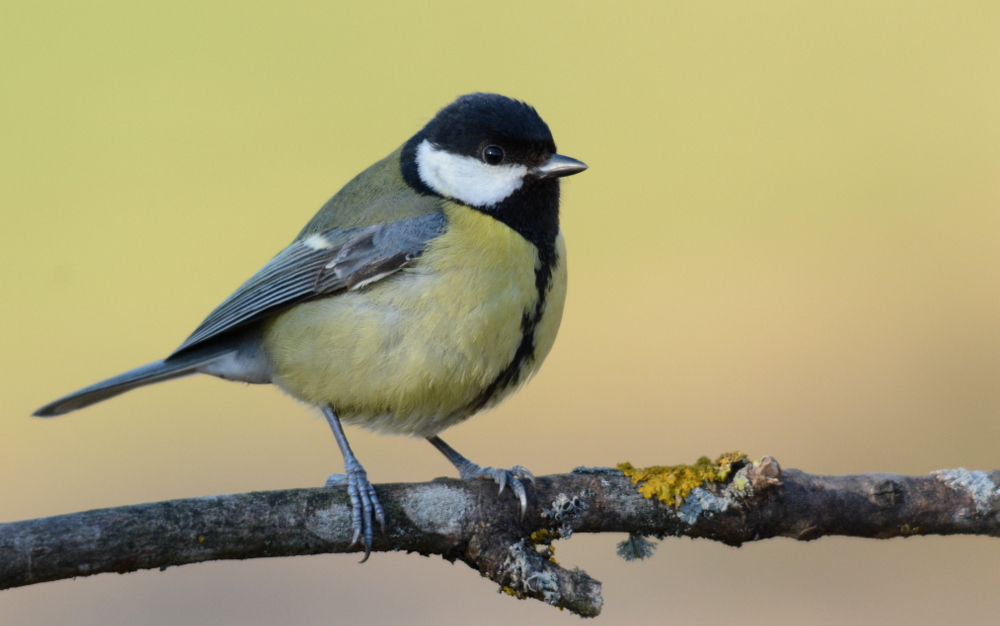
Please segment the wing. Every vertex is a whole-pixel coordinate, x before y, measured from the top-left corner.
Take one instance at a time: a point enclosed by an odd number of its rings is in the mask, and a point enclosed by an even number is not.
[[[443,213],[437,212],[414,218],[357,228],[328,230],[310,235],[296,241],[276,256],[213,311],[168,359],[209,340],[274,314],[299,303],[349,290],[360,289],[405,267],[422,254],[429,240],[442,233],[446,223]]]

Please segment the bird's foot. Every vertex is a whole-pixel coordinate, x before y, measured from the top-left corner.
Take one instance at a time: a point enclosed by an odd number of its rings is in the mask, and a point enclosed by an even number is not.
[[[507,485],[510,485],[511,489],[520,502],[522,520],[527,510],[527,501],[526,492],[522,480],[527,480],[534,484],[535,478],[527,468],[517,465],[509,469],[486,467],[482,467],[474,463],[469,462],[458,469],[463,480],[480,479],[491,479],[499,485],[499,494],[502,494]]]
[[[365,562],[369,558],[372,548],[374,529],[373,519],[379,523],[383,533],[385,532],[385,519],[384,512],[373,487],[367,478],[366,472],[360,464],[356,462],[346,468],[346,474],[334,474],[329,476],[326,482],[326,488],[346,485],[352,506],[352,527],[354,534],[350,547],[362,540],[365,548],[365,555],[361,562]]]

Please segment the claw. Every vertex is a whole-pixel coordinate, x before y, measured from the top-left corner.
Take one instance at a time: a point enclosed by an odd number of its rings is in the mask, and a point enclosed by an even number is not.
[[[521,507],[521,514],[520,518],[523,520],[525,516],[527,508],[527,502],[526,493],[523,485],[520,481],[516,480],[512,484],[512,488],[515,494],[519,499]]]
[[[518,478],[527,479],[534,484],[536,480],[532,472],[523,466],[518,465],[511,469],[511,472],[515,474]]]
[[[499,474],[499,478],[497,481],[499,484],[499,488],[498,495],[502,494],[507,484],[508,480],[508,472],[500,470]],[[517,483],[515,481],[512,485]]]

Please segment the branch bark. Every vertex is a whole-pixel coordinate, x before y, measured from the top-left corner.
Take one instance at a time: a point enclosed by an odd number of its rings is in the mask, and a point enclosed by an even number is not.
[[[507,492],[498,498],[493,482],[444,479],[418,484],[386,484],[375,487],[387,515],[385,533],[376,532],[374,551],[402,550],[464,561],[512,595],[535,598],[584,616],[596,616],[602,608],[601,584],[579,569],[566,569],[551,559],[551,541],[579,532],[631,533],[618,549],[625,558],[642,558],[652,551],[646,537],[684,536],[705,538],[731,545],[775,537],[810,540],[829,535],[881,538],[930,534],[1000,535],[1000,471],[942,470],[922,477],[882,474],[819,476],[794,470],[782,471],[772,458],[753,463],[739,462],[725,482],[703,484],[674,506],[642,497],[633,483],[620,472],[606,468],[579,468],[572,473],[540,477],[529,491],[529,510],[521,521],[516,500]],[[234,494],[134,505],[0,524],[0,589],[107,572],[123,573],[214,560],[352,552],[350,504],[345,489],[337,487]]]

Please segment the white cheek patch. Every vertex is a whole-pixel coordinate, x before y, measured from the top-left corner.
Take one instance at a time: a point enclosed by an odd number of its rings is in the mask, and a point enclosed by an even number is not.
[[[418,146],[416,158],[419,176],[425,184],[439,194],[459,201],[466,205],[485,208],[496,205],[509,196],[521,186],[528,169],[522,165],[490,165],[472,157],[456,155],[434,147],[427,139]]]

